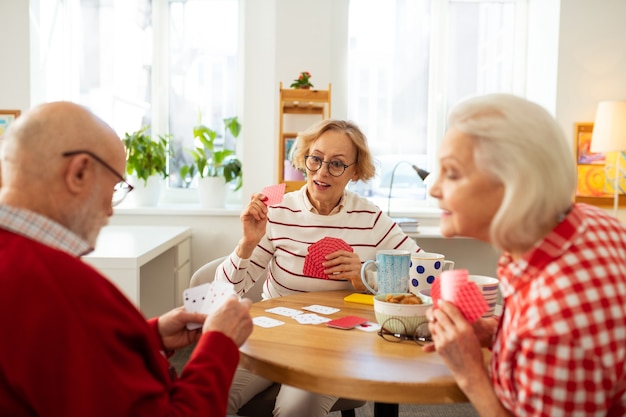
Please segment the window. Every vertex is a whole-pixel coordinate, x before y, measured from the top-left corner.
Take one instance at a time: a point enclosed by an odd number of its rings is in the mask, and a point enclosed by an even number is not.
[[[177,175],[186,151],[193,146],[192,127],[201,122],[222,134],[222,118],[236,116],[238,83],[245,77],[238,77],[239,0],[31,0],[34,34],[33,62],[45,72],[43,77],[33,77],[33,103],[62,99],[77,101],[89,106],[112,125],[121,136],[150,123],[153,134],[171,133],[176,156],[170,163],[170,190],[185,186]],[[393,210],[410,211],[419,200],[428,206],[424,184],[411,168],[413,164],[432,172],[437,170],[436,151],[445,130],[445,118],[451,106],[464,96],[497,91],[524,94],[526,21],[527,0],[350,0],[348,18],[348,118],[358,123],[366,133],[379,164],[379,175],[367,184],[351,184],[352,189],[371,198],[382,207],[387,206],[389,192],[393,191]],[[333,60],[332,51],[319,52],[321,59]],[[226,137],[225,146],[234,146]],[[278,19],[283,15],[273,12]]]
[[[57,0],[53,1],[32,1],[31,7],[36,20],[39,67],[45,69],[33,101],[72,100],[89,107],[112,126],[120,136],[150,124],[152,135],[170,133],[175,157],[170,160],[170,186],[182,187],[178,171],[188,157],[186,150],[193,146],[193,126],[202,123],[221,133],[223,118],[236,116],[235,95],[236,88],[238,23],[238,0]]]
[[[436,171],[436,149],[445,129],[445,118],[451,106],[464,97],[481,93],[498,92],[523,93],[523,55],[514,51],[524,50],[519,45],[525,34],[524,0],[448,0],[359,0],[350,2],[349,41],[349,80],[348,117],[363,127],[379,166],[378,176],[367,184],[354,184],[355,191],[379,201],[381,207],[386,206],[393,174],[393,208],[398,209],[404,206],[415,206],[415,200],[426,200],[426,188],[412,168],[412,163],[431,172]]]

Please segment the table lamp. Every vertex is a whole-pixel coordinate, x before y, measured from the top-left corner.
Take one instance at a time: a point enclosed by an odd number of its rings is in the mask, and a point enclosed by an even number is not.
[[[622,152],[626,151],[626,101],[603,101],[598,104],[592,135],[590,152],[617,152],[615,164],[614,189],[614,215],[617,219],[618,211],[621,180],[620,161]],[[609,174],[606,179],[610,179]]]
[[[430,174],[429,172],[416,166],[407,161],[399,161],[394,167],[392,171],[388,196],[388,202],[387,215],[390,215],[390,204],[392,193],[392,189],[394,181],[395,172],[399,165],[405,163],[410,165],[424,183],[427,184],[427,181],[426,181]]]

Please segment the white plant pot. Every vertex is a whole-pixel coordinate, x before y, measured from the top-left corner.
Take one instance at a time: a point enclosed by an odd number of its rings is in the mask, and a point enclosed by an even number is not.
[[[160,199],[163,182],[161,175],[154,175],[148,178],[147,183],[133,175],[130,177],[129,182],[133,185],[134,189],[128,197],[132,197],[135,206],[143,207],[150,206],[154,206],[158,205]]]
[[[198,179],[198,192],[201,208],[221,208],[225,207],[226,194],[227,190],[227,185],[223,177],[206,177]]]

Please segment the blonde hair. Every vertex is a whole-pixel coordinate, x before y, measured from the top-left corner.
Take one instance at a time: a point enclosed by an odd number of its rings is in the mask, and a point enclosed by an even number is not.
[[[359,180],[367,181],[375,176],[375,168],[372,156],[368,146],[366,138],[357,125],[349,121],[327,119],[313,125],[306,130],[299,133],[291,153],[291,160],[294,167],[302,172],[306,172],[305,157],[308,153],[313,143],[324,133],[328,131],[334,131],[343,133],[349,138],[356,148],[355,172]]]
[[[507,94],[492,94],[468,99],[458,104],[451,110],[448,120],[449,128],[455,128],[474,141],[474,156],[477,167],[504,185],[503,201],[490,224],[490,240],[495,247],[509,251],[530,249],[571,206],[576,186],[576,171],[571,149],[563,131],[554,118],[542,107],[525,99]]]

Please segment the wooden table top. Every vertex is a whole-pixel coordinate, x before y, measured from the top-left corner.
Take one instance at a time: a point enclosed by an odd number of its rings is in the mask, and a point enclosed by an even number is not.
[[[326,316],[333,319],[353,314],[376,322],[373,306],[346,302],[342,299],[353,291],[331,291],[303,293],[254,303],[251,312],[253,317],[264,316],[280,320],[286,324],[270,328],[265,328],[255,325],[252,335],[240,349],[242,366],[268,379],[314,392],[342,397],[385,403],[409,403],[426,404],[466,402],[467,398],[457,386],[449,370],[437,353],[425,353],[420,346],[411,341],[396,343],[383,340],[376,332],[367,332],[356,329],[346,330],[331,328],[324,324],[310,325],[299,324],[295,319],[270,313],[264,310],[276,307],[286,307],[297,309],[314,304],[340,308],[339,312]]]

